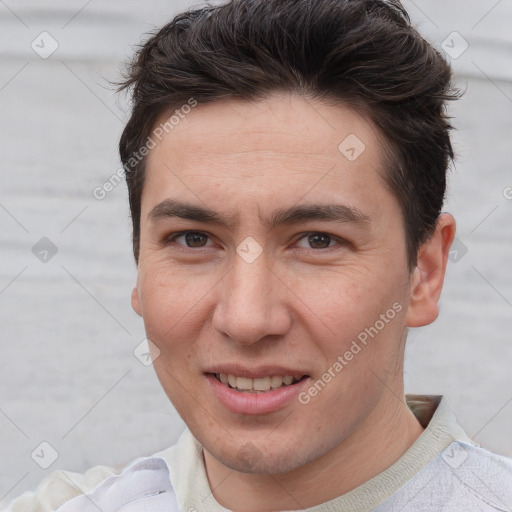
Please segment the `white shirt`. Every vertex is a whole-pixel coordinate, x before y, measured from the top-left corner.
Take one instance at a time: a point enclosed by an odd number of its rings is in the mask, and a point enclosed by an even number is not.
[[[445,399],[437,396],[407,395],[407,403],[425,428],[422,434],[403,456],[388,468],[352,491],[322,504],[306,509],[307,512],[506,512],[512,512],[512,460],[492,453],[476,445],[458,425]],[[12,502],[3,512],[230,512],[216,501],[210,489],[206,475],[201,446],[189,431],[185,430],[176,445],[148,457],[137,458],[120,473],[100,465],[83,474],[60,471],[48,475],[34,491],[28,491]]]

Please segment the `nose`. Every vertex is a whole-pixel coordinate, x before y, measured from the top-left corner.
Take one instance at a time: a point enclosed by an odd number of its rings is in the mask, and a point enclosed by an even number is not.
[[[286,303],[286,294],[288,289],[281,278],[270,267],[263,253],[254,261],[249,263],[236,253],[232,267],[219,284],[220,288],[219,297],[212,320],[214,328],[223,335],[242,345],[250,345],[270,336],[284,336],[291,326],[291,315]]]

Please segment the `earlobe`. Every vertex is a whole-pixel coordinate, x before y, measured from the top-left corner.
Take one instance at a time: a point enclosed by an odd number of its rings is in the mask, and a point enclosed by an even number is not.
[[[131,302],[133,310],[140,316],[142,316],[142,310],[137,286],[135,286],[132,291],[131,298]]]
[[[449,254],[449,250],[455,236],[456,224],[452,214],[441,214],[438,218],[435,232],[421,247],[418,252],[417,265],[411,277],[409,306],[406,318],[406,326],[411,327],[418,327],[430,324],[437,318],[439,311],[438,304],[442,289]]]

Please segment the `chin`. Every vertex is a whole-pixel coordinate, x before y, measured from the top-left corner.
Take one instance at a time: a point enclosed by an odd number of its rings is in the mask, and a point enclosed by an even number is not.
[[[299,453],[297,449],[297,443],[290,438],[285,441],[276,443],[278,446],[273,446],[263,439],[246,442],[242,442],[238,444],[233,443],[234,438],[230,438],[227,445],[219,447],[219,443],[212,443],[211,448],[208,443],[203,445],[210,455],[223,465],[234,471],[250,474],[275,474],[286,473],[297,469],[316,458],[313,454],[308,457],[309,453]],[[306,447],[302,446],[303,451]]]
[[[254,474],[265,474],[269,475],[289,472],[300,467],[302,465],[301,461],[291,459],[293,455],[289,453],[276,453],[270,454],[265,451],[261,452],[255,445],[249,443],[240,448],[234,453],[229,454],[225,456],[216,457],[219,462],[230,469],[241,473]]]

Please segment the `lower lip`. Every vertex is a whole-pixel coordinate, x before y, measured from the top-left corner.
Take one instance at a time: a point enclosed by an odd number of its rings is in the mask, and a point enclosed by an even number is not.
[[[309,379],[305,378],[293,384],[275,389],[266,392],[256,393],[249,393],[237,391],[218,381],[214,375],[210,374],[205,375],[214,393],[222,404],[230,411],[237,414],[243,414],[254,415],[270,413],[282,409],[298,395]]]

